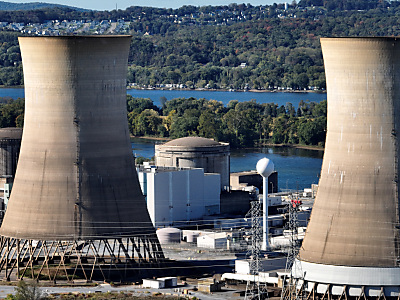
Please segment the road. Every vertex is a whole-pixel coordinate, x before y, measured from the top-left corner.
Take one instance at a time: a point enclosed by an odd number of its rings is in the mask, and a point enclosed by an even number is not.
[[[98,286],[92,287],[73,286],[71,287],[41,287],[40,289],[44,292],[48,294],[77,293],[83,293],[87,294],[91,293],[108,292],[130,292],[135,296],[146,295],[158,292],[167,295],[182,295],[183,289],[190,289],[194,286],[186,285],[181,285],[176,288],[157,289],[143,288],[140,286],[136,286],[132,285],[119,287],[113,287],[108,284],[99,284]],[[223,291],[221,292],[210,294],[204,294],[199,292],[189,291],[191,297],[195,296],[200,300],[223,300],[230,299],[234,300],[244,298],[238,296],[234,294],[234,290],[223,289]],[[15,286],[0,286],[0,299],[4,299],[8,294],[15,294]]]

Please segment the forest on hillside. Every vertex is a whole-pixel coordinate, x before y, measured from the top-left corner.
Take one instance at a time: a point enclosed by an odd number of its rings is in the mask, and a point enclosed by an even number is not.
[[[230,89],[244,90],[248,89],[271,90],[277,89],[302,90],[306,89],[325,90],[325,79],[322,54],[319,41],[319,37],[342,36],[396,36],[400,34],[400,8],[397,1],[391,1],[389,7],[382,8],[382,1],[362,1],[365,5],[369,3],[371,9],[363,10],[342,10],[337,7],[348,7],[342,3],[351,3],[355,9],[360,1],[334,1],[337,5],[336,10],[330,7],[327,1],[307,0],[300,3],[283,12],[292,16],[282,17],[252,14],[257,8],[250,5],[241,5],[222,7],[184,7],[170,12],[188,14],[203,13],[224,8],[244,15],[241,21],[228,25],[210,25],[176,24],[159,15],[167,15],[170,11],[163,9],[131,7],[124,11],[100,12],[69,12],[75,17],[87,14],[94,18],[97,13],[100,17],[137,14],[141,8],[144,17],[132,20],[131,24],[133,36],[129,58],[128,83],[140,88],[172,86],[191,88]],[[7,86],[23,85],[23,80],[20,54],[17,38],[21,33],[2,30],[0,34],[0,85]],[[52,18],[63,17],[55,9],[49,9],[56,15],[45,15]],[[305,8],[299,6],[303,2],[308,5],[322,4],[322,6]],[[268,12],[279,11],[279,7],[270,6]],[[14,13],[1,11],[0,16],[5,13],[10,14]],[[20,11],[15,14],[28,14]]]
[[[26,12],[0,12],[0,19],[18,20],[27,17],[41,21],[47,18],[76,19],[85,17],[95,19],[127,17],[131,20],[132,39],[127,77],[129,85],[139,88],[149,88],[175,85],[188,88],[283,90],[325,89],[325,78],[322,55],[319,41],[320,37],[396,36],[400,34],[400,10],[399,1],[347,0],[334,1],[316,0],[301,0],[298,4],[294,1],[286,10],[280,5],[257,7],[245,4],[214,7],[199,7],[185,6],[177,10],[137,7],[107,12],[82,12],[59,8]],[[165,101],[160,109],[148,99],[132,98],[128,97],[127,102],[129,124],[131,133],[136,136],[177,137],[197,135],[230,142],[233,147],[247,147],[267,143],[316,145],[323,146],[326,127],[326,102],[316,103],[301,102],[298,108],[290,104],[279,107],[274,104],[259,104],[252,101],[239,103],[232,100],[227,107],[216,101],[204,99],[181,98]],[[0,86],[14,86],[23,84],[21,56],[17,38],[22,34],[14,31],[1,30],[0,35]],[[0,105],[0,127],[23,125],[23,99],[15,101],[3,101]],[[181,23],[175,21],[190,15],[190,21]],[[230,24],[224,16],[239,16]]]

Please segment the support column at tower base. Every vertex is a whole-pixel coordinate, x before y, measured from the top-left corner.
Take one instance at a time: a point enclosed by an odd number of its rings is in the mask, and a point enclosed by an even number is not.
[[[55,282],[59,280],[72,282],[77,279],[89,281],[96,280],[124,280],[131,277],[136,277],[150,268],[160,267],[165,260],[161,247],[155,234],[151,235],[119,238],[90,240],[57,241],[37,240],[29,240],[4,237],[0,237],[0,276],[5,280],[21,280],[25,278],[30,278],[36,280],[47,280]]]
[[[299,283],[297,286],[301,286],[307,294],[307,299],[346,299],[350,298],[359,299],[378,299],[382,298],[391,299],[400,299],[400,267],[389,268],[371,267],[357,267],[326,265],[313,263],[302,261],[296,261],[301,263],[301,270],[302,274],[297,274],[293,271],[293,276],[298,279]]]

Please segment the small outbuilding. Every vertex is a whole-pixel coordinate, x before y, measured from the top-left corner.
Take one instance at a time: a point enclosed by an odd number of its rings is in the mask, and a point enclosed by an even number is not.
[[[216,249],[227,249],[228,245],[228,236],[225,232],[222,232],[218,233],[211,233],[206,235],[202,235],[197,238],[197,247],[201,248]]]

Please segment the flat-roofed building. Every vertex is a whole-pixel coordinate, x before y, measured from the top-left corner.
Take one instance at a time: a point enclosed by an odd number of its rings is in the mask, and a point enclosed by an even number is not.
[[[203,169],[199,168],[192,169],[188,168],[184,169],[170,168],[146,165],[139,168],[138,172],[140,184],[144,195],[146,196],[147,206],[151,219],[155,227],[163,227],[180,224],[186,224],[191,221],[203,219],[206,216],[220,214],[220,174],[215,174],[205,173]]]

